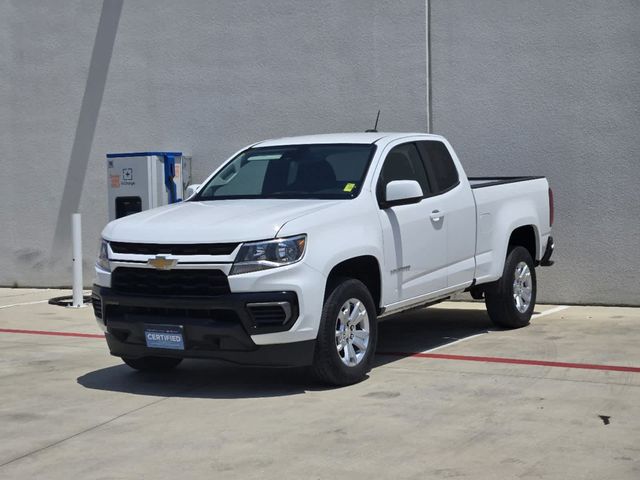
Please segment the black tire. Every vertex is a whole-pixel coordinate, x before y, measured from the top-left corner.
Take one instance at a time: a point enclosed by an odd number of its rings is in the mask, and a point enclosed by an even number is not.
[[[315,376],[320,382],[336,386],[350,385],[362,381],[370,370],[374,359],[377,340],[377,318],[375,304],[369,291],[363,283],[354,279],[344,279],[335,283],[331,292],[325,300],[316,344],[312,369]],[[341,309],[350,299],[356,299],[361,302],[365,309],[368,317],[369,329],[368,345],[360,361],[352,366],[347,366],[341,358],[346,354],[344,348],[342,356],[338,351],[336,328]]]
[[[141,371],[162,372],[171,370],[178,366],[182,362],[182,358],[168,357],[153,357],[130,358],[122,358],[123,362],[132,368]]]
[[[485,289],[485,304],[490,318],[495,325],[505,328],[520,328],[528,325],[535,306],[537,290],[536,275],[534,262],[528,250],[520,245],[509,249],[501,279]],[[519,311],[514,296],[514,285],[517,267],[521,262],[525,263],[530,271],[531,295],[528,307],[523,311]]]

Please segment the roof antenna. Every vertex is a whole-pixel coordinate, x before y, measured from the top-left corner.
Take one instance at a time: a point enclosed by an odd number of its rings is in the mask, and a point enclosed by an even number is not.
[[[364,131],[367,133],[376,133],[377,131],[378,122],[380,114],[380,110],[378,110],[377,116],[376,118],[375,125],[373,129],[368,129]]]

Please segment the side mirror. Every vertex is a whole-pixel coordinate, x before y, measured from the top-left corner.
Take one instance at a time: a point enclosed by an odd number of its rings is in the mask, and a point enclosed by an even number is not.
[[[202,184],[190,184],[192,185],[187,186],[184,197],[187,199],[193,196],[201,185]]]
[[[413,180],[396,180],[390,182],[386,185],[384,205],[381,206],[384,208],[388,208],[393,206],[410,204],[420,202],[424,195],[421,187],[417,181]]]

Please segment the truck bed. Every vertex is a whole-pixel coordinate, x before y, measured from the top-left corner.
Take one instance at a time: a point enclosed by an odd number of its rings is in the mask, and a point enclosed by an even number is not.
[[[520,225],[535,225],[537,229],[536,255],[532,255],[536,261],[540,259],[550,233],[548,183],[544,176],[523,176],[519,177],[473,177],[469,178],[477,210],[476,273],[477,284],[499,279],[502,274],[502,265],[498,260],[506,257],[508,235]]]
[[[514,177],[505,176],[503,177],[469,177],[468,179],[472,188],[474,189],[487,187],[491,186],[525,181],[539,179],[546,177],[540,176],[512,176]]]

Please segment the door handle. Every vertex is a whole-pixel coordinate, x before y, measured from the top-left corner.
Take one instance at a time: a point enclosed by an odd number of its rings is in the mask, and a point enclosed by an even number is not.
[[[438,210],[435,210],[431,212],[430,217],[434,222],[438,222],[444,217],[444,213]]]

